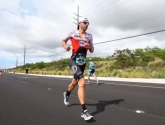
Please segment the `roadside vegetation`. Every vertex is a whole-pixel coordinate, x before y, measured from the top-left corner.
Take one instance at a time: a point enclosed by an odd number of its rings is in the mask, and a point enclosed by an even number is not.
[[[116,50],[112,55],[105,58],[96,57],[92,57],[95,63],[96,73],[97,77],[112,77],[133,78],[165,78],[165,49],[162,49],[157,47],[149,48],[151,47],[147,47],[143,49],[139,49],[131,50],[130,49]],[[40,62],[39,62],[35,64],[28,64],[11,69],[8,70],[11,72],[15,71],[18,72],[25,73],[26,66],[29,70],[29,74],[33,74],[54,75],[71,75],[73,74],[69,67],[69,58],[65,58],[57,61],[53,61],[48,63]],[[88,70],[89,58],[88,56],[87,60],[87,64],[86,69],[83,75],[87,75]]]

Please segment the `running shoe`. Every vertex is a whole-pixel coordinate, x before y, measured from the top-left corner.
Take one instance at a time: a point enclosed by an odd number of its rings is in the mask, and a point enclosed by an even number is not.
[[[97,80],[97,84],[95,85],[99,85],[99,80]]]
[[[66,96],[66,92],[63,93],[64,99],[64,103],[65,105],[69,105],[69,98],[70,97]]]
[[[90,84],[90,81],[87,81],[86,84]]]
[[[91,119],[92,117],[93,119],[93,116],[89,114],[87,110],[83,110],[85,111],[82,111],[81,116],[85,121],[87,121]]]

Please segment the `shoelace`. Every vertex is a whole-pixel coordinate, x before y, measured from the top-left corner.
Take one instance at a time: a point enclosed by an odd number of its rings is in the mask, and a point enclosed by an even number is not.
[[[90,116],[88,112],[87,111],[83,113],[88,117]]]
[[[90,116],[88,112],[85,113],[88,118]]]
[[[67,95],[66,97],[66,102],[70,101],[69,100],[69,97]]]

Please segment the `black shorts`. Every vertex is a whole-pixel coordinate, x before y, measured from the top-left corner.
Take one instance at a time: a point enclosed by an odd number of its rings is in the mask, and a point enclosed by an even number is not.
[[[78,80],[84,77],[84,75],[83,74],[85,69],[86,63],[83,65],[78,65],[76,62],[76,60],[74,56],[72,54],[69,64],[70,68],[71,68],[74,75],[73,78],[77,80]]]
[[[88,75],[92,75],[95,74],[95,69],[91,69],[88,71]]]

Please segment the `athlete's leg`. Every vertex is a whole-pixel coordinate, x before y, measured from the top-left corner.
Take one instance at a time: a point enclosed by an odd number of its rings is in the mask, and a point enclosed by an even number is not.
[[[86,82],[84,76],[83,78],[79,79],[78,84],[78,95],[80,103],[82,108],[81,117],[85,120],[90,120],[93,116],[89,114],[85,104],[86,102],[85,86]]]
[[[86,82],[84,77],[82,78],[78,81],[78,87],[79,85],[78,90],[78,95],[79,99],[82,109],[81,116],[83,119],[87,121],[88,120],[90,120],[93,116],[89,114],[85,104],[86,102],[86,101],[85,86]]]
[[[88,79],[87,83],[90,83],[90,79],[91,71],[89,69],[88,74]]]
[[[99,82],[99,81],[94,72],[93,76],[95,79],[97,83],[98,86]]]
[[[70,61],[70,67],[72,70],[74,74],[74,78],[73,78],[71,83],[69,85],[67,89],[68,90],[63,93],[64,99],[64,103],[65,105],[69,105],[69,96],[70,94],[77,84],[77,80],[76,79],[78,78],[75,77],[75,73],[77,69],[77,67],[75,63],[71,58]]]
[[[93,69],[92,72],[92,74],[95,79],[97,83],[97,86],[99,84],[99,80],[97,78],[95,74],[95,69]]]
[[[78,83],[76,79],[73,78],[71,83],[69,84],[68,89],[66,93],[67,96],[69,97],[70,94],[77,84]]]
[[[76,79],[73,79],[68,88],[68,91],[71,92],[72,92],[72,91],[77,84],[78,83]]]
[[[93,74],[93,76],[97,81],[97,78],[95,74]]]
[[[90,81],[90,75],[88,75],[88,81]]]
[[[69,91],[71,92],[72,91],[74,87],[73,87],[77,82],[78,80],[78,97],[82,108],[82,112],[81,117],[85,119],[83,120],[88,120],[92,118],[94,116],[89,115],[87,109],[86,110],[85,99],[85,86],[86,82],[84,77],[83,74],[85,69],[85,65],[79,66],[74,60],[70,60],[70,66],[74,74],[74,80],[72,80],[73,83],[69,85],[68,90]],[[64,99],[65,100],[65,97],[64,95]],[[64,103],[66,102],[64,101]],[[67,104],[69,104],[68,102]]]
[[[81,69],[75,62],[74,60],[70,59],[70,67],[72,70],[74,74],[72,81],[69,85],[66,92],[63,93],[64,97],[64,103],[65,105],[69,105],[69,96],[73,89],[74,89],[78,82],[78,79],[81,77],[83,77]]]
[[[78,83],[76,79],[73,79],[71,83],[69,84],[68,89],[67,91],[63,93],[64,97],[64,103],[65,105],[69,105],[69,96],[70,94],[77,84]]]
[[[78,94],[79,100],[81,105],[85,104],[85,87],[86,81],[85,83],[85,78],[84,77],[82,78],[78,81]]]
[[[71,68],[74,74],[73,78],[70,84],[69,84],[67,92],[70,94],[77,84],[79,82],[77,81],[77,76],[76,76],[77,68],[79,68],[78,65],[75,62],[74,60],[72,60],[72,58],[70,59],[70,64],[69,65],[70,65],[70,68]],[[80,70],[80,69],[79,70]],[[68,95],[69,96],[69,95]]]

